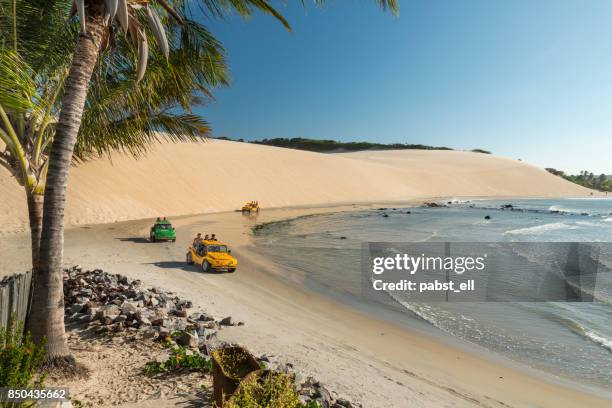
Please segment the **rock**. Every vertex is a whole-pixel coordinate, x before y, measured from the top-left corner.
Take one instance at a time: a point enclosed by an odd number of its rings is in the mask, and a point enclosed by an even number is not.
[[[159,335],[159,333],[155,330],[150,328],[145,330],[142,333],[143,338],[146,339],[152,340],[157,338]]]
[[[127,301],[125,301],[121,306],[121,311],[122,313],[127,315],[131,314],[135,314],[138,310],[138,307],[134,303]]]
[[[334,406],[332,406],[337,408],[341,407],[348,408],[353,408],[353,406],[350,401],[340,398],[336,400]]]
[[[118,306],[114,304],[109,304],[111,305],[106,305],[101,308],[101,312],[103,317],[108,317],[112,316],[112,318],[114,318],[120,314],[121,314],[121,310]]]
[[[102,317],[100,320],[100,322],[104,325],[109,325],[113,323],[113,319],[107,316],[108,317]]]
[[[312,400],[309,396],[301,395],[299,395],[299,400],[301,404],[307,406]]]
[[[168,328],[171,324],[170,320],[161,318],[159,318],[151,321],[152,326],[157,326],[164,327]]]
[[[219,323],[222,326],[232,326],[232,319],[231,315],[220,320]]]
[[[116,317],[113,322],[116,323],[122,323],[127,321],[127,316],[122,314]]]
[[[181,319],[177,320],[174,320],[172,323],[171,327],[176,331],[182,331],[187,329],[188,325],[186,321]]]
[[[197,322],[195,325],[195,329],[197,333],[200,337],[206,337],[207,333],[212,330],[209,326],[207,322]]]
[[[174,315],[178,317],[187,317],[187,313],[186,310],[179,309],[181,310],[176,310],[174,311]]]
[[[195,330],[191,333],[185,331],[181,332],[177,338],[176,339],[178,344],[186,347],[193,348],[198,348],[199,344],[199,341],[198,334]]]
[[[447,206],[443,204],[439,204],[434,202],[427,202],[423,204],[424,207],[435,208],[442,208]]]
[[[322,408],[331,408],[332,404],[332,398],[329,392],[325,387],[321,386],[318,390],[318,392],[320,396],[316,399],[319,404]]]
[[[205,322],[210,322],[215,320],[214,317],[211,316],[207,314],[203,313],[201,314],[200,314],[197,320]]]
[[[490,220],[491,218],[491,216],[487,215],[483,218],[486,220]]]
[[[86,307],[85,304],[77,303],[76,303],[72,305],[69,310],[70,310],[70,314],[79,313],[83,311]]]

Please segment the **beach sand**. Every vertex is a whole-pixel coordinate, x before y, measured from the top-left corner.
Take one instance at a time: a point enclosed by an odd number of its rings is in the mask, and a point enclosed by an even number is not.
[[[221,339],[246,345],[257,354],[267,354],[274,363],[291,362],[298,371],[315,377],[345,398],[373,407],[609,407],[611,402],[608,394],[569,383],[488,355],[481,351],[455,346],[440,338],[379,319],[302,288],[299,281],[286,282],[284,271],[257,251],[249,231],[256,223],[279,220],[310,213],[352,210],[390,202],[419,202],[429,197],[533,197],[586,196],[590,191],[551,175],[541,169],[516,161],[478,153],[446,151],[390,151],[330,155],[221,141],[204,144],[165,144],[156,147],[147,157],[138,161],[116,154],[111,162],[99,159],[73,169],[68,200],[65,264],[96,268],[141,279],[144,283],[176,292],[219,317],[230,315],[246,325],[221,330]],[[4,170],[0,170],[1,223],[0,276],[28,269],[29,241],[23,192]],[[187,246],[195,232],[215,233],[229,244],[241,264],[235,274],[205,274],[183,263]],[[151,244],[147,240],[151,217],[222,211],[222,213],[172,218],[180,237],[176,243]],[[259,200],[264,210],[255,218],[228,211],[238,208],[247,200]],[[110,394],[113,386],[101,382]],[[143,219],[117,223],[113,221]]]
[[[66,265],[80,263],[85,268],[98,268],[140,279],[148,286],[157,286],[177,293],[218,317],[231,316],[236,321],[243,321],[246,325],[224,329],[220,333],[220,339],[245,345],[258,355],[267,354],[274,363],[283,364],[289,362],[304,375],[313,375],[342,396],[371,407],[609,407],[611,396],[562,381],[540,372],[524,368],[484,352],[455,346],[427,333],[412,330],[348,308],[332,299],[302,289],[299,282],[285,282],[283,271],[270,260],[261,256],[253,245],[250,230],[257,223],[278,220],[311,213],[360,209],[364,207],[263,210],[258,217],[248,217],[235,212],[184,217],[173,219],[179,238],[176,243],[148,243],[145,238],[152,220],[146,220],[72,228],[66,232]],[[198,268],[184,265],[184,257],[189,240],[197,231],[214,232],[229,244],[241,264],[235,274],[203,274]],[[27,236],[23,234],[8,235],[3,252],[12,253],[13,264],[2,267],[18,268],[17,258],[21,257],[21,263],[27,263]],[[111,384],[99,383],[99,387],[114,392]],[[77,399],[79,389],[92,386],[76,386]],[[101,375],[97,378],[113,378]]]

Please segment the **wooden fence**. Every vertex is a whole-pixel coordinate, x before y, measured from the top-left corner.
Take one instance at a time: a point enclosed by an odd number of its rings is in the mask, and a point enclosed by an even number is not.
[[[28,311],[29,299],[31,284],[31,271],[25,273],[12,275],[4,278],[0,280],[0,328],[7,328],[14,313],[18,321],[24,321]]]

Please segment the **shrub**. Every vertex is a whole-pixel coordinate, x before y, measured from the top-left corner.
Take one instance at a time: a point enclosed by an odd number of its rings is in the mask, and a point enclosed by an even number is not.
[[[45,361],[46,356],[44,346],[44,344],[35,344],[31,339],[30,333],[23,335],[23,322],[16,323],[13,319],[8,329],[0,328],[0,387],[15,388],[33,388],[42,386],[44,379],[41,369]]]
[[[299,397],[297,393],[294,389],[294,384],[293,380],[289,375],[281,373],[266,372],[262,376],[250,375],[243,380],[233,396],[224,406],[224,408],[253,408],[257,407],[266,408],[304,408],[317,407],[316,403],[306,406],[300,403]]]
[[[181,346],[171,349],[171,353],[167,360],[163,362],[154,361],[146,363],[144,369],[144,373],[150,376],[163,373],[175,371],[193,371],[210,372],[212,368],[212,364],[211,360],[197,353],[192,354],[188,354],[185,348]]]

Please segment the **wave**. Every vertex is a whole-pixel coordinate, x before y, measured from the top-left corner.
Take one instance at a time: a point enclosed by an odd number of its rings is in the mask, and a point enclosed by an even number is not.
[[[585,337],[602,346],[612,352],[612,340],[608,339],[593,332],[589,331],[585,331],[584,334]]]
[[[600,334],[594,332],[585,328],[575,320],[557,315],[549,315],[551,319],[556,321],[564,326],[577,335],[598,345],[612,352],[612,340],[607,338]]]
[[[530,227],[511,230],[504,232],[504,234],[525,235],[537,235],[544,234],[551,231],[564,230],[574,230],[580,228],[577,226],[558,222],[556,223],[552,223],[546,224]]]
[[[583,210],[572,208],[565,207],[561,205],[553,205],[548,208],[549,211],[554,212],[568,213],[575,214],[586,214],[588,213]]]
[[[602,220],[603,222],[612,223],[612,217],[607,217],[609,218],[606,218]]]

